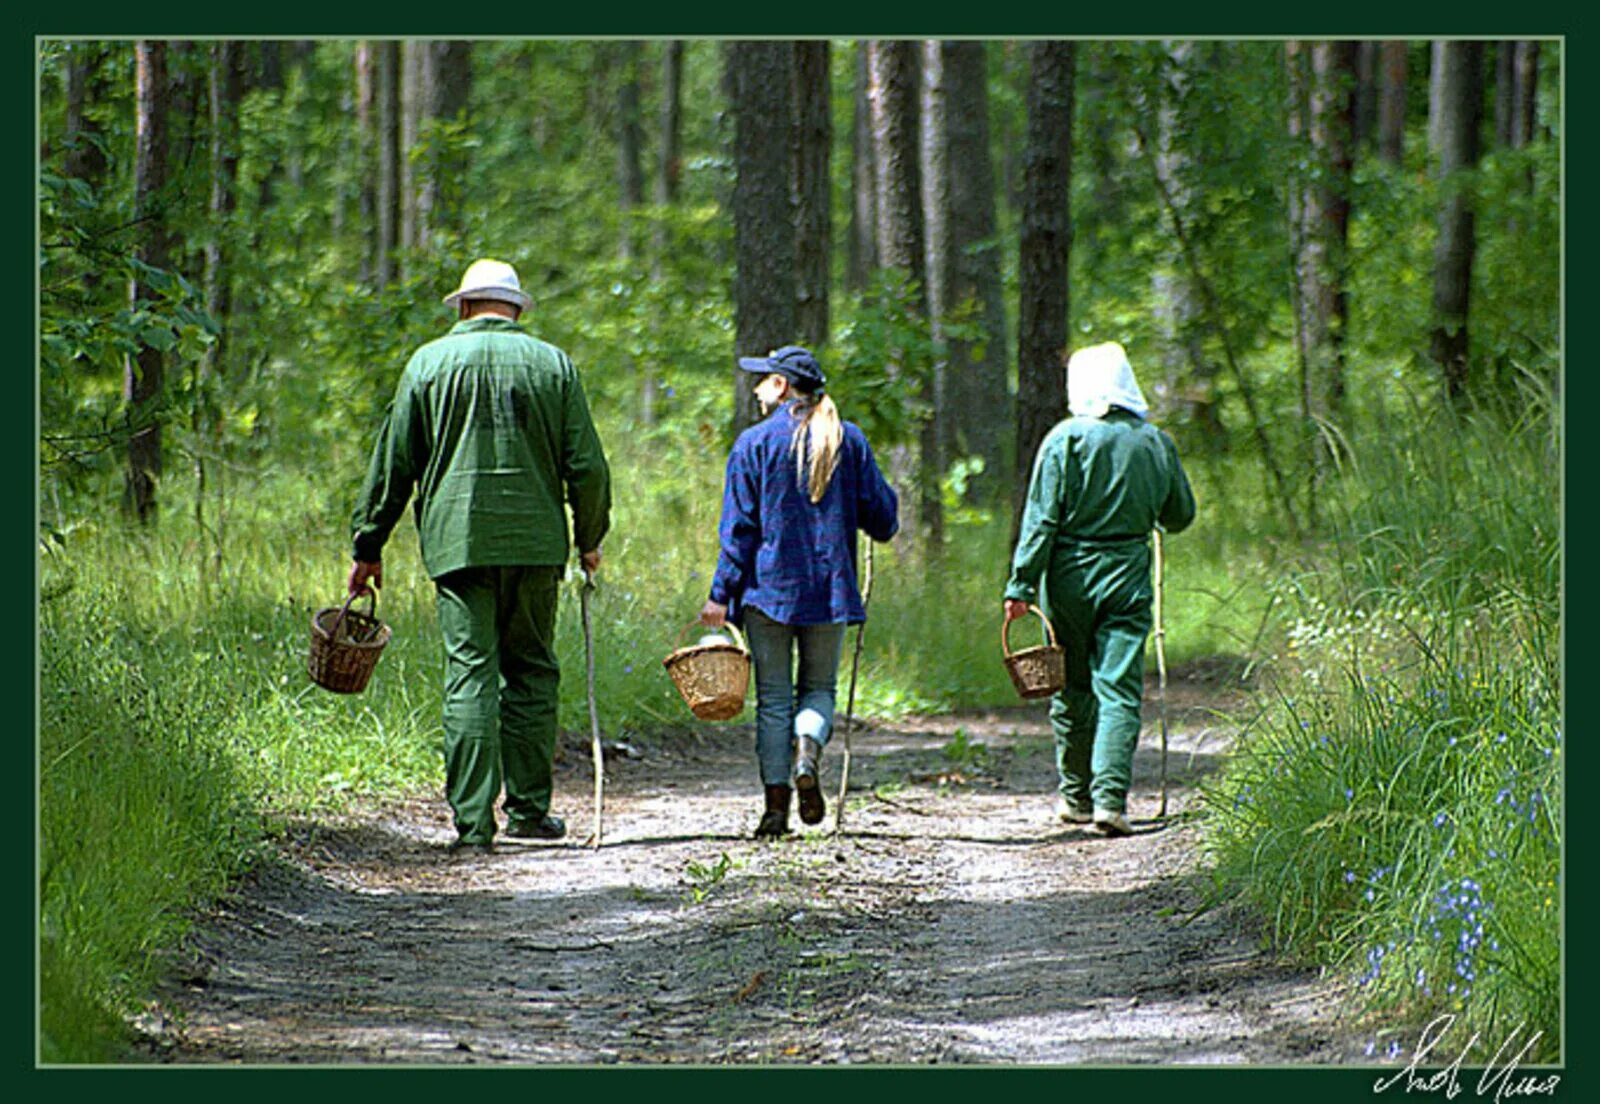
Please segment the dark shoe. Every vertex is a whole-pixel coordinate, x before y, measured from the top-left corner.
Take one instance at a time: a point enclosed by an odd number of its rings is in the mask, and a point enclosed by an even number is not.
[[[800,819],[806,824],[815,824],[821,821],[825,814],[825,803],[819,783],[818,763],[823,748],[813,739],[802,736],[796,742],[795,781]]]
[[[452,857],[479,857],[494,854],[494,848],[492,842],[470,842],[458,838],[450,844],[447,850]]]
[[[502,834],[507,838],[517,840],[552,840],[564,838],[566,831],[566,826],[561,818],[547,814],[537,820],[515,820],[508,823]]]
[[[792,789],[786,785],[766,785],[765,790],[766,808],[754,833],[755,839],[780,838],[788,833],[788,810]]]

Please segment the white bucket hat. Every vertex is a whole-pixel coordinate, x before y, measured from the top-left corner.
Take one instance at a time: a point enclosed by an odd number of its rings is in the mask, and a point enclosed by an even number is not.
[[[472,263],[465,272],[458,288],[442,299],[445,304],[455,306],[463,299],[490,299],[513,303],[524,310],[531,305],[531,297],[521,289],[517,271],[508,263],[491,259],[480,259]]]
[[[1068,409],[1074,416],[1102,418],[1112,406],[1120,407],[1142,418],[1147,417],[1148,407],[1135,378],[1123,347],[1117,342],[1107,342],[1078,350],[1069,359],[1067,370]]]

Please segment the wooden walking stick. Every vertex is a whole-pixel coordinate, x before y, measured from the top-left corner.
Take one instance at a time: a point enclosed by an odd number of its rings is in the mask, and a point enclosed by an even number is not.
[[[846,721],[844,726],[845,750],[842,764],[838,796],[836,800],[833,834],[837,834],[842,830],[845,817],[845,797],[848,785],[851,762],[851,733],[857,676],[866,622],[866,613],[871,591],[873,576],[873,542],[869,540],[866,547],[863,587],[863,620],[856,635],[847,701]]]
[[[1163,819],[1167,816],[1168,796],[1167,766],[1168,750],[1168,721],[1166,703],[1166,690],[1167,676],[1164,653],[1163,593],[1164,589],[1164,553],[1162,532],[1158,527],[1154,532],[1154,632],[1158,669],[1158,695],[1161,741],[1160,780],[1160,801],[1158,819]]]
[[[593,807],[594,827],[592,838],[592,848],[599,849],[602,841],[603,780],[603,754],[595,691],[595,661],[590,606],[590,597],[595,588],[594,574],[585,567],[585,580],[580,592],[581,609],[586,655],[588,708],[591,722],[594,787]]]

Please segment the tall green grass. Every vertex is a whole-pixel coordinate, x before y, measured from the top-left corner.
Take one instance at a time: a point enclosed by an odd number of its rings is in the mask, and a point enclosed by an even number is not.
[[[1266,916],[1276,945],[1341,972],[1374,1028],[1373,1053],[1416,1042],[1415,1025],[1440,1012],[1455,1012],[1463,1045],[1478,1030],[1491,1049],[1522,1024],[1542,1035],[1533,1052],[1540,1061],[1559,1055],[1563,812],[1560,638],[1560,461],[1552,405],[1536,393],[1518,410],[1435,416],[1415,432],[1368,439],[1344,474],[1330,539],[1282,581],[1282,661],[1220,780],[1206,789],[1207,824],[1219,899],[1240,894]]]

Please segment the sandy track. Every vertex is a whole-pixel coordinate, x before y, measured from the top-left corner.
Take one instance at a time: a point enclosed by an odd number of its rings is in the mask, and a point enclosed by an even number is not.
[[[1159,735],[1149,706],[1130,809],[1137,835],[1117,841],[1050,819],[1052,763],[1043,707],[879,726],[856,733],[845,833],[829,835],[832,818],[779,844],[750,840],[760,801],[747,724],[659,740],[608,762],[603,848],[582,845],[591,828],[588,749],[566,745],[558,768],[557,811],[568,816],[570,839],[557,844],[503,845],[492,857],[450,858],[444,849],[453,835],[442,799],[419,798],[366,809],[336,822],[295,825],[281,853],[199,926],[183,963],[144,1025],[153,1058],[178,1063],[1067,1063],[1340,1064],[1360,1062],[1357,1035],[1335,1021],[1327,984],[1271,962],[1236,916],[1214,911],[1196,918],[1199,829],[1188,817],[1195,778],[1214,768],[1226,737],[1208,707],[1215,687],[1174,684],[1171,689],[1170,820],[1156,823]],[[959,727],[981,750],[956,763],[943,752]],[[836,793],[842,737],[825,758],[825,792]]]

